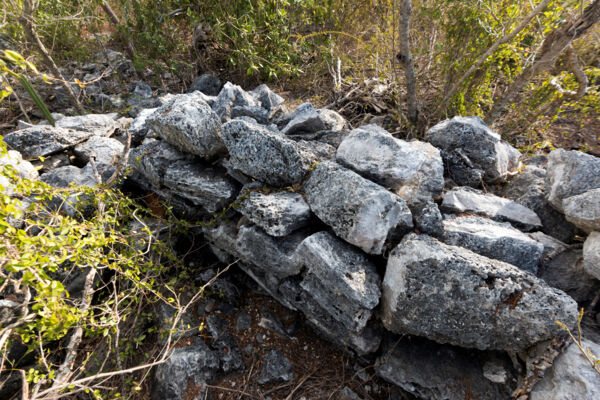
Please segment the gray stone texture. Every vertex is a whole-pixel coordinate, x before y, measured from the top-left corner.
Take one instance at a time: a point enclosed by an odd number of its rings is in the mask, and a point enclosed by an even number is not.
[[[41,125],[25,129],[14,131],[5,135],[3,139],[6,144],[12,149],[19,151],[25,159],[30,159],[48,156],[61,151],[65,150],[90,138],[93,134],[88,132],[71,130],[57,127],[47,126]]]
[[[585,271],[589,274],[600,280],[600,232],[592,232],[587,238],[584,243],[583,250],[583,263]]]
[[[205,94],[211,96],[217,96],[221,90],[222,84],[218,77],[211,74],[203,74],[195,78],[190,88],[190,92],[196,91],[200,91]]]
[[[284,101],[283,97],[280,96],[274,92],[265,84],[262,84],[249,92],[255,99],[259,103],[261,107],[269,111],[274,109],[282,104]]]
[[[263,358],[259,377],[258,377],[257,382],[262,385],[271,383],[292,382],[296,379],[290,362],[282,353],[274,349],[268,352]]]
[[[547,286],[542,280],[507,263],[490,259],[459,247],[446,245],[428,236],[410,234],[390,253],[383,285],[381,317],[386,328],[400,334],[407,333],[425,337],[440,343],[447,343],[469,348],[516,351],[520,351],[538,342],[555,336],[562,330],[554,321],[560,321],[573,328],[577,314],[577,303],[562,291]]]
[[[286,117],[287,123],[282,128],[282,133],[287,135],[308,134],[324,130],[343,130],[346,126],[346,122],[343,117],[333,110],[323,109],[316,110],[310,103],[302,103],[296,110]]]
[[[36,180],[39,176],[38,172],[33,165],[29,161],[23,160],[21,153],[15,150],[8,150],[7,153],[0,155],[0,167],[8,167],[12,168],[16,175],[20,177],[25,179]]]
[[[394,138],[390,133],[376,125],[366,125],[351,131],[343,140],[337,150],[336,159],[338,163],[381,185],[390,189],[411,204],[417,202],[430,200],[434,197],[441,195],[444,184],[443,165],[439,150],[427,143],[417,141],[409,142]]]
[[[116,120],[118,117],[118,113],[111,113],[109,114],[90,114],[66,117],[57,120],[55,125],[57,128],[70,129],[89,133],[90,135],[97,136],[111,136],[119,126]]]
[[[259,105],[253,96],[245,91],[239,86],[227,82],[223,87],[216,98],[212,107],[215,112],[223,123],[232,118],[232,109],[237,106],[242,107],[258,106]]]
[[[195,93],[174,96],[173,98],[159,108],[147,118],[146,124],[162,138],[169,143],[180,150],[204,158],[211,158],[225,151],[225,146],[221,138],[221,127],[220,120],[207,103]]]
[[[463,185],[476,187],[480,185],[481,181],[494,182],[504,179],[508,173],[518,167],[520,154],[517,150],[501,139],[500,135],[493,131],[478,117],[457,117],[439,123],[426,132],[425,139],[440,150],[445,163],[446,170],[451,178],[459,185]]]
[[[318,164],[303,188],[312,211],[324,222],[330,226],[339,237],[371,254],[382,254],[388,242],[411,230],[413,226],[411,213],[404,200],[380,186],[333,162],[326,161]]]
[[[600,188],[590,190],[584,193],[563,199],[563,210],[567,220],[569,221],[579,228],[588,233],[595,231],[600,231]]]

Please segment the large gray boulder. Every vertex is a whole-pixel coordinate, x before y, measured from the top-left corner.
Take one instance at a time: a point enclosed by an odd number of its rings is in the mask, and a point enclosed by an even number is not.
[[[564,353],[560,355],[554,360],[553,364],[545,374],[541,381],[536,384],[530,394],[530,400],[595,400],[600,398],[600,381],[598,373],[590,364],[586,357],[576,345],[571,344]],[[585,349],[589,349],[596,357],[600,352],[600,345],[588,340],[583,340],[582,344]]]
[[[592,232],[588,237],[584,243],[583,250],[583,263],[585,271],[596,278],[600,280],[600,232]]]
[[[310,222],[312,214],[308,205],[302,196],[298,193],[284,191],[271,193],[263,193],[257,190],[252,190],[244,188],[240,194],[238,211],[255,224],[264,230],[268,235],[279,237],[286,236],[296,230],[305,226]]]
[[[448,174],[457,184],[476,187],[480,185],[481,181],[494,182],[504,179],[510,172],[519,166],[520,152],[501,139],[500,135],[493,131],[478,117],[462,117],[458,116],[439,123],[426,132],[425,139],[436,147],[440,149]]]
[[[474,351],[452,346],[439,344],[422,338],[412,337],[405,337],[392,341],[388,340],[380,356],[375,364],[376,374],[389,382],[398,386],[421,399],[438,400],[458,400],[473,399],[490,400],[507,399],[511,398],[511,391],[516,388],[516,374],[505,357],[501,358],[493,354]],[[498,372],[492,376],[487,372],[492,365]]]
[[[380,294],[380,279],[376,271],[376,267],[365,254],[327,232],[319,232],[308,237],[302,242],[297,251],[298,259],[302,266],[307,268],[300,286],[314,298],[335,319],[343,324],[350,330],[357,332],[364,328],[379,300]]]
[[[207,103],[196,93],[177,95],[160,107],[147,118],[146,124],[162,138],[169,143],[180,150],[204,158],[210,158],[225,151],[225,146],[221,138],[221,127],[220,120]]]
[[[313,154],[304,150],[296,143],[261,126],[241,120],[233,120],[223,125],[223,139],[229,153],[232,166],[243,173],[269,185],[281,187],[300,183],[305,175],[317,159]]]
[[[481,255],[509,263],[531,273],[536,274],[543,254],[544,246],[520,231],[514,228],[510,224],[496,222],[488,219],[475,216],[457,216],[446,218],[443,223],[444,227],[443,241],[448,244],[463,247]]]
[[[103,136],[107,137],[112,135],[119,126],[119,123],[116,121],[118,117],[118,113],[111,113],[109,114],[89,114],[77,116],[64,117],[57,120],[55,126],[59,128],[75,130],[89,133],[90,135],[97,136]]]
[[[282,133],[287,135],[308,134],[325,130],[343,130],[346,126],[346,122],[343,117],[333,110],[323,109],[316,110],[310,103],[303,103],[293,112],[286,118],[288,122],[282,129]]]
[[[20,130],[14,131],[5,135],[4,138],[5,143],[12,149],[19,151],[25,158],[31,159],[48,156],[61,151],[65,150],[90,138],[93,134],[89,132],[71,130],[57,127],[47,126],[40,125]]]
[[[569,197],[579,195],[591,190],[600,188],[600,158],[577,151],[568,151],[561,149],[557,149],[550,153],[547,166],[546,187],[546,192],[548,200],[556,210],[563,211],[563,200]]]
[[[324,222],[330,226],[339,237],[371,254],[382,254],[388,242],[409,231],[413,226],[412,215],[404,200],[380,186],[333,162],[326,161],[318,164],[303,188],[312,211]]]
[[[563,209],[566,219],[582,230],[589,233],[593,231],[600,231],[600,188],[596,188],[578,195],[573,196],[563,199]]]
[[[577,314],[577,303],[562,291],[547,286],[542,280],[507,263],[490,259],[459,247],[446,245],[426,235],[409,234],[390,254],[383,284],[382,307],[382,320],[387,329],[400,334],[407,333],[425,337],[440,343],[447,343],[469,348],[520,351],[540,341],[550,339],[562,330],[554,321],[560,321],[571,327],[575,325]]]
[[[301,267],[296,258],[296,251],[301,242],[307,237],[303,232],[297,232],[286,237],[279,238],[271,237],[259,228],[255,226],[244,225],[239,228],[235,250],[241,259],[258,267],[280,279],[295,275],[301,271]]]
[[[216,377],[219,366],[219,360],[216,354],[212,351],[203,343],[198,339],[196,344],[190,346],[174,348],[170,353],[166,361],[158,365],[155,370],[151,396],[152,400],[181,400],[192,398],[192,393],[196,394],[200,393],[200,398],[204,398],[208,391],[205,385]]]
[[[195,161],[180,160],[169,165],[165,170],[162,183],[172,192],[190,201],[195,205],[202,206],[208,213],[212,214],[217,212],[229,205],[235,199],[239,192],[239,186],[234,180],[230,178],[222,171],[213,166]]]
[[[487,217],[502,222],[509,222],[520,229],[528,231],[541,228],[542,224],[540,219],[532,210],[514,202],[514,201],[499,197],[489,193],[484,193],[478,190],[466,187],[457,187],[448,192],[444,195],[441,210],[445,212],[454,213],[473,213]]]
[[[227,82],[220,91],[214,102],[212,107],[222,122],[228,121],[231,117],[232,109],[235,107],[251,107],[259,105],[256,99],[250,94],[242,89],[240,86]]]
[[[390,189],[411,204],[424,201],[430,200],[434,197],[441,195],[444,184],[443,165],[439,150],[427,143],[417,141],[409,142],[394,138],[389,132],[376,125],[367,125],[351,131],[343,140],[337,150],[336,159],[340,164],[357,172],[361,175]]]

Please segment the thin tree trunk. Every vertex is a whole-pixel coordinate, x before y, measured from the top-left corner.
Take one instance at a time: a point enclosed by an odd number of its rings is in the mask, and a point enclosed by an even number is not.
[[[476,70],[480,68],[483,64],[501,45],[509,42],[515,38],[531,21],[534,18],[547,7],[551,0],[544,0],[528,15],[525,18],[517,27],[508,34],[505,35],[498,40],[483,54],[475,62],[451,87],[446,93],[441,103],[444,109],[449,99],[450,99],[455,95],[457,91],[461,86]]]
[[[77,98],[77,97],[70,86],[65,80],[60,71],[39,37],[36,32],[33,20],[34,11],[31,0],[23,0],[23,13],[19,19],[25,34],[30,42],[34,44],[40,52],[45,63],[56,78],[60,79],[60,83],[66,92],[71,101],[72,105],[76,108],[79,113],[84,114],[86,111]]]
[[[416,125],[418,121],[418,109],[416,97],[416,80],[412,57],[410,53],[410,40],[409,36],[410,28],[410,19],[412,11],[412,7],[411,0],[403,0],[400,5],[399,38],[399,43],[400,51],[396,57],[403,67],[405,76],[407,96],[408,118],[411,123]]]
[[[585,34],[592,26],[600,20],[600,0],[595,0],[580,14],[576,17],[550,33],[546,38],[542,47],[539,58],[529,67],[524,70],[495,102],[491,110],[486,117],[486,123],[491,124],[506,113],[509,105],[515,103],[520,96],[522,89],[536,76],[552,67],[557,58],[571,45],[573,41]]]
[[[111,20],[115,26],[122,42],[125,44],[128,55],[131,60],[135,60],[135,51],[131,42],[125,37],[120,32],[118,28],[120,24],[120,21],[118,17],[114,12],[110,5],[105,1],[102,2],[102,7]]]

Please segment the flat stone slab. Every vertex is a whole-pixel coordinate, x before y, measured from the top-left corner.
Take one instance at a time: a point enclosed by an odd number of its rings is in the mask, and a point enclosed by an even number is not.
[[[541,219],[531,210],[513,201],[474,189],[466,187],[457,187],[448,192],[444,195],[441,210],[445,212],[456,213],[472,213],[484,216],[502,222],[508,222],[521,229],[528,231],[538,229],[542,227]]]
[[[315,300],[337,320],[344,324],[349,329],[356,332],[364,328],[379,300],[381,294],[379,289],[380,279],[375,266],[364,253],[327,232],[323,231],[310,236],[301,243],[297,251],[298,261],[307,269],[300,287],[312,295]]]
[[[12,149],[19,151],[24,158],[31,159],[48,156],[67,149],[85,141],[94,134],[88,132],[71,130],[62,128],[43,125],[39,125],[30,128],[14,131],[5,135],[4,138],[5,143]]]
[[[219,117],[214,113],[209,105],[203,100],[198,92],[177,95],[160,107],[147,118],[146,124],[162,138],[169,143],[180,150],[204,158],[211,158],[225,151],[225,146],[221,138],[221,126]]]
[[[271,131],[265,127],[237,119],[223,125],[223,139],[229,153],[232,166],[243,173],[269,185],[281,187],[300,183],[308,171],[317,160],[313,154],[304,150],[295,142]]]
[[[395,138],[387,131],[376,125],[366,125],[351,131],[343,140],[337,150],[336,157],[337,162],[344,166],[377,183],[388,188],[410,203],[430,200],[434,197],[441,195],[444,184],[443,165],[439,150],[427,143],[416,141],[408,142]]]
[[[581,194],[566,198],[562,200],[564,214],[567,220],[579,228],[588,233],[595,231],[600,231],[600,188],[590,190]]]
[[[569,197],[579,195],[591,190],[600,188],[600,158],[577,151],[566,151],[562,149],[558,149],[551,152],[548,158],[546,182],[546,194],[549,202],[559,211],[563,211],[563,200]]]
[[[103,136],[107,137],[112,135],[119,127],[119,123],[115,120],[119,117],[117,113],[110,113],[108,114],[90,114],[75,116],[63,117],[56,121],[56,127],[66,129],[70,129],[80,131],[87,132],[94,136]]]
[[[484,256],[509,263],[536,275],[544,250],[544,246],[520,231],[514,228],[510,224],[496,222],[488,219],[474,216],[466,217],[450,217],[443,221],[444,229],[443,240],[446,244],[463,247]]]
[[[260,191],[246,190],[245,188],[241,191],[238,211],[262,229],[269,235],[279,237],[286,236],[296,230],[305,226],[310,222],[312,214],[308,205],[304,199],[300,194],[286,191],[270,193],[261,193]]]
[[[412,337],[404,337],[385,344],[381,355],[375,364],[376,374],[385,380],[400,387],[418,398],[434,400],[462,400],[469,399],[494,400],[511,398],[511,391],[515,389],[516,374],[510,366],[510,361],[505,357],[498,360],[494,360],[494,355],[453,346],[439,344],[422,338]],[[485,376],[485,368],[494,361],[498,364],[499,375],[503,375],[504,382],[493,382]]]
[[[493,131],[478,117],[464,117],[458,116],[439,123],[426,132],[425,139],[441,150],[447,171],[452,179],[458,184],[476,187],[480,185],[482,180],[486,182],[494,182],[504,179],[508,173],[519,166],[520,152],[501,139],[500,135]]]
[[[413,225],[411,213],[405,201],[398,196],[388,191],[384,188],[333,162],[320,162],[310,176],[303,188],[312,211],[325,223],[332,227],[335,233],[341,238],[370,254],[382,254],[386,246],[387,242],[412,229]]]
[[[552,338],[562,330],[554,321],[560,321],[571,327],[575,325],[577,314],[577,303],[563,292],[550,287],[538,278],[512,265],[485,257],[459,247],[446,245],[426,235],[408,234],[389,256],[384,280],[381,312],[383,325],[393,332],[402,334],[406,333],[426,337],[439,343],[447,343],[469,348],[515,351],[520,351],[540,341]]]

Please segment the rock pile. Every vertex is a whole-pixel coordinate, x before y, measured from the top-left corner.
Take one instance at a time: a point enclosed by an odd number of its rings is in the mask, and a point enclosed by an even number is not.
[[[203,236],[223,263],[239,260],[239,267],[285,307],[302,312],[315,330],[331,341],[360,356],[377,360],[379,376],[424,399],[507,398],[517,385],[519,372],[508,357],[561,334],[557,320],[572,328],[576,324],[578,301],[588,301],[597,289],[600,272],[600,159],[575,151],[555,150],[544,160],[534,159],[504,189],[504,198],[486,191],[487,184],[508,181],[520,167],[520,154],[476,117],[456,117],[438,124],[426,133],[425,142],[400,140],[374,124],[351,129],[339,114],[305,104],[288,113],[282,98],[263,85],[250,92],[228,82],[218,92],[216,81],[204,78],[197,81],[197,91],[157,101],[161,107],[141,111],[134,121],[94,115],[59,120],[58,127],[36,126],[6,134],[5,142],[27,158],[48,157],[56,167],[45,167],[41,179],[59,187],[69,181],[93,186],[93,173],[86,165],[93,151],[102,172],[114,167],[114,159],[123,150],[122,138],[128,127],[136,145],[130,153],[131,180],[168,201],[181,217],[198,219],[222,212],[225,217],[203,225]],[[167,372],[182,370],[177,387],[158,385],[165,398],[182,399],[185,393],[179,387],[193,377],[197,383],[211,378],[218,365],[213,352],[198,342],[186,348],[177,348],[172,358],[156,371],[157,382],[168,380]],[[561,366],[538,387],[539,395],[568,380]],[[283,382],[295,378],[287,365],[284,372],[265,370],[263,375]],[[570,245],[576,234],[589,234],[582,251]],[[582,400],[600,386],[587,381]],[[272,363],[287,364],[273,352]],[[579,256],[563,257],[575,251]],[[398,342],[394,335],[406,335]]]

